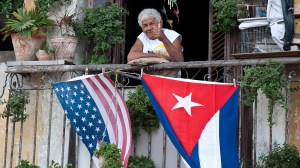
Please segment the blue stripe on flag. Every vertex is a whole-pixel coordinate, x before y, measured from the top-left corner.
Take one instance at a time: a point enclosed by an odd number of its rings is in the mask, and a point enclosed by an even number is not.
[[[237,140],[238,112],[238,101],[239,89],[237,89],[220,110],[220,135],[220,146],[221,158],[222,168],[239,168],[239,162],[238,153]]]

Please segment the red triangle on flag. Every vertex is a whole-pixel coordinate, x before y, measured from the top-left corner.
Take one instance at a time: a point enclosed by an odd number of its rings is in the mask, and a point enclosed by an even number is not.
[[[177,78],[169,78],[151,75],[143,74],[143,79],[159,105],[161,107],[180,142],[188,154],[190,156],[194,147],[197,143],[205,126],[215,114],[225,103],[231,96],[235,92],[236,88],[231,84],[207,82]],[[181,105],[178,105],[179,100],[185,99]],[[191,96],[189,101],[189,95]],[[175,107],[177,103],[177,108]],[[190,108],[190,115],[189,111]]]

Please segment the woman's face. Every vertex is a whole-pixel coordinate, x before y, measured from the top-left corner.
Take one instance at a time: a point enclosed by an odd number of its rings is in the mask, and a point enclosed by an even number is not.
[[[154,40],[155,38],[153,34],[153,30],[158,28],[158,23],[154,17],[147,17],[149,18],[145,18],[142,22],[142,30],[146,35],[149,39]]]

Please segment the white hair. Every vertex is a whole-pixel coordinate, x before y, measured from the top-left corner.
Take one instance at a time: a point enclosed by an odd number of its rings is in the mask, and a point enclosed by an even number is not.
[[[154,17],[158,23],[162,18],[159,12],[155,9],[151,8],[148,8],[143,10],[139,13],[138,18],[138,22],[139,26],[143,27],[142,26],[142,21],[147,18],[152,17]]]

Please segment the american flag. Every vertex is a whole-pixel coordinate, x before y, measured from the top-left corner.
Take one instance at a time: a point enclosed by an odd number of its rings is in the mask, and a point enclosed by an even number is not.
[[[98,146],[99,142],[104,141],[108,143],[116,143],[121,150],[121,157],[124,167],[126,168],[130,154],[132,139],[130,120],[128,110],[124,99],[119,91],[114,85],[113,81],[104,73],[95,75],[88,75],[75,78],[65,82],[60,82],[52,84],[53,88],[60,103],[72,127],[85,145],[92,156],[94,151]]]

